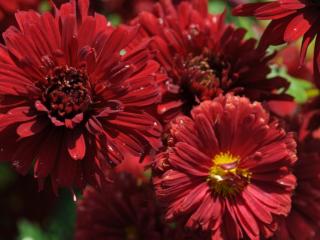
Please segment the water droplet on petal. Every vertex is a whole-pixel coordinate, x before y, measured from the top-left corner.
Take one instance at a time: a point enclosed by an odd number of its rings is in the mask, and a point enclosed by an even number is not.
[[[123,56],[127,53],[125,49],[121,49],[123,50],[120,50],[120,56]]]
[[[108,145],[108,149],[111,151],[113,151],[115,150],[111,147],[113,146]]]
[[[76,202],[77,202],[77,197],[75,193],[73,191],[73,201]]]

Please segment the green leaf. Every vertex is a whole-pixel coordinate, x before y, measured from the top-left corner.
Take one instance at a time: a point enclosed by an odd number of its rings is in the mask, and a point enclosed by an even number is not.
[[[76,204],[73,200],[73,197],[70,191],[63,190],[62,192],[61,190],[59,197],[59,201],[54,212],[56,213],[53,217],[49,226],[48,232],[51,237],[51,239],[65,239],[63,240],[73,239],[74,226],[76,218]]]
[[[4,189],[14,182],[15,181],[17,177],[15,173],[13,171],[10,165],[5,163],[1,163],[0,166],[0,190],[3,189]]]
[[[26,220],[21,220],[18,224],[19,233],[18,240],[46,240],[48,239],[46,235],[41,229],[38,225],[34,224],[31,223]]]
[[[215,14],[223,12],[224,10],[227,6],[226,2],[224,1],[214,0],[216,1],[210,1],[208,6],[210,14],[211,13],[215,13]]]
[[[43,1],[40,3],[39,10],[41,13],[50,11],[51,9],[51,5],[50,7],[49,1]]]
[[[54,210],[54,214],[51,218],[48,223],[48,227],[42,229],[37,225],[29,222],[25,220],[23,220],[18,223],[18,227],[19,233],[18,240],[72,240],[74,232],[74,226],[76,218],[76,204],[73,200],[71,193],[68,191],[64,190],[59,193],[59,200]]]
[[[121,24],[122,20],[121,22],[121,17],[117,14],[109,14],[107,17],[109,21],[110,21],[113,26],[117,26]]]

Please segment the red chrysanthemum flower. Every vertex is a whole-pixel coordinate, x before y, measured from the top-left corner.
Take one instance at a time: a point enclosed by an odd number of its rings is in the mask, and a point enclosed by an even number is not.
[[[108,183],[102,187],[100,192],[88,186],[84,192],[84,198],[78,203],[77,214],[77,221],[75,235],[75,240],[86,240],[90,239],[99,240],[173,240],[192,239],[183,237],[185,234],[182,228],[180,229],[173,225],[168,225],[162,222],[160,213],[156,203],[152,189],[149,183],[140,184],[130,175],[122,173],[115,177],[115,182],[112,184]]]
[[[129,50],[125,49],[138,32],[136,28],[120,27],[114,30],[102,15],[87,16],[89,1],[80,0],[77,7],[74,1],[63,6],[54,15],[47,13],[40,15],[34,12],[19,12],[16,16],[20,28],[12,27],[5,32],[4,37],[7,46],[1,46],[0,55],[1,60],[0,69],[0,160],[10,160],[20,173],[25,174],[34,163],[34,174],[41,184],[49,174],[55,190],[58,186],[76,186],[83,187],[85,183],[96,184],[95,175],[102,175],[101,168],[117,165],[122,161],[124,154],[143,157],[152,148],[159,148],[160,144],[161,125],[143,109],[159,101],[159,91],[155,81],[163,75],[157,74],[158,64],[151,60],[144,43]]]
[[[154,167],[155,174],[154,183],[158,199],[166,208],[166,220],[175,220],[184,222],[187,227],[194,229],[211,230],[213,239],[239,239],[246,237],[259,240],[261,236],[270,237],[277,228],[279,216],[285,216],[289,213],[291,205],[291,195],[296,183],[295,178],[290,169],[292,165],[296,160],[296,144],[291,133],[287,133],[279,127],[279,123],[275,120],[270,120],[269,116],[259,103],[251,104],[247,98],[229,95],[221,96],[211,101],[205,101],[191,111],[191,118],[185,116],[177,117],[171,124],[167,150],[158,154]]]
[[[294,171],[295,175],[297,178],[297,187],[292,198],[292,208],[290,213],[287,218],[283,219],[274,237],[274,239],[284,240],[285,239],[297,240],[306,239],[314,239],[320,228],[320,208],[319,204],[320,196],[320,180],[319,176],[320,172],[320,157],[319,153],[300,153],[298,161]]]
[[[265,31],[261,39],[260,45],[263,48],[270,44],[277,45],[287,42],[291,42],[295,41],[303,36],[303,40],[301,50],[301,63],[303,62],[307,52],[308,47],[315,37],[316,39],[314,61],[314,72],[316,81],[319,87],[320,85],[320,38],[316,36],[320,33],[319,27],[320,21],[320,3],[316,0],[278,0],[274,1],[261,3],[255,3],[240,5],[233,10],[233,15],[244,16],[254,16],[258,19],[263,20],[272,20]]]
[[[159,113],[164,115],[165,119],[171,119],[181,112],[188,115],[192,107],[203,101],[212,99],[222,93],[232,92],[238,95],[245,95],[252,100],[291,99],[283,93],[275,90],[286,90],[289,85],[287,81],[279,77],[267,79],[270,69],[267,62],[272,59],[273,55],[268,56],[264,50],[255,48],[256,40],[252,39],[248,40],[244,39],[246,32],[243,28],[238,29],[225,23],[225,14],[213,15],[208,13],[207,0],[195,0],[191,3],[183,2],[176,9],[170,0],[163,0],[155,9],[153,14],[146,12],[140,14],[138,18],[132,21],[133,26],[139,23],[142,27],[141,36],[155,36],[150,45],[157,58],[168,74],[169,80],[162,83],[163,93],[163,100],[158,109]]]

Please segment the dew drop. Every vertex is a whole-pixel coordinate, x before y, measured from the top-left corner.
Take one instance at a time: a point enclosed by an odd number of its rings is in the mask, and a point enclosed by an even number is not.
[[[212,17],[212,22],[215,23],[219,22],[218,21],[218,18],[215,16]]]
[[[120,50],[120,54],[119,52],[120,56],[123,56],[127,53],[125,49]]]
[[[73,192],[72,191],[73,197],[73,201],[76,202],[77,202],[77,197],[75,193]]]
[[[262,159],[262,153],[257,151],[257,152],[254,153],[253,159],[257,161]]]
[[[115,150],[111,147],[113,146],[108,145],[108,149],[111,151],[113,151]]]

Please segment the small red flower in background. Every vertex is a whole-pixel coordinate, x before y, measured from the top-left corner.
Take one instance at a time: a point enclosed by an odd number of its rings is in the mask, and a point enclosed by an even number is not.
[[[315,237],[320,227],[320,208],[319,204],[320,196],[320,180],[319,176],[320,172],[320,154],[315,152],[311,153],[305,153],[303,152],[299,154],[299,159],[295,168],[294,173],[297,178],[297,188],[296,188],[292,198],[292,208],[290,213],[287,218],[283,219],[274,237],[274,239],[280,239],[278,240],[289,239],[295,240],[308,239],[316,239]]]
[[[267,63],[274,57],[263,50],[255,48],[256,40],[252,39],[248,40],[243,39],[246,33],[245,29],[237,29],[233,26],[225,23],[225,14],[214,15],[208,14],[208,1],[202,0],[181,3],[176,9],[170,0],[165,0],[155,7],[154,13],[143,12],[131,24],[138,24],[142,25],[141,37],[155,36],[150,44],[152,49],[155,53],[156,58],[167,72],[169,77],[168,81],[162,83],[163,95],[163,101],[158,107],[158,112],[163,115],[166,120],[172,119],[179,113],[189,114],[192,107],[205,100],[210,100],[222,93],[231,92],[238,95],[243,95],[253,100],[263,101],[273,99],[292,99],[283,92],[288,88],[289,84],[285,79],[278,77],[266,79],[271,70]]]
[[[91,8],[94,10],[104,14],[115,14],[119,16],[120,16],[121,20],[124,21],[128,21],[137,16],[140,12],[145,11],[150,11],[153,9],[154,5],[159,0],[92,0],[90,1],[91,5]],[[54,0],[54,1],[57,5],[61,5],[63,3],[68,2],[68,0]],[[173,2],[176,4],[184,0],[175,0]]]
[[[139,12],[143,11],[147,11],[151,10],[156,1],[157,0],[105,0],[107,1],[102,1],[103,3],[102,4],[105,10],[109,13],[115,13],[120,15],[122,19],[122,20],[126,21],[131,19],[136,16]]]
[[[154,167],[155,174],[154,181],[157,198],[166,208],[166,220],[181,220],[187,227],[194,229],[211,230],[213,239],[241,239],[247,237],[251,239],[260,239],[260,237],[271,237],[277,228],[279,217],[289,215],[291,204],[291,194],[295,187],[296,181],[290,169],[296,160],[296,144],[291,133],[287,133],[279,127],[279,122],[270,120],[269,116],[259,103],[251,104],[247,98],[229,95],[216,98],[212,101],[205,101],[191,111],[192,118],[184,116],[178,117],[170,124],[170,134],[166,151],[158,154]]]
[[[288,74],[296,78],[304,79],[305,80],[312,81],[313,79],[312,59],[308,58],[304,64],[301,64],[300,59],[300,54],[298,46],[295,44],[291,44],[278,51],[277,55],[276,56],[272,62],[280,66],[284,66],[287,70]]]
[[[159,90],[156,84],[157,78],[164,76],[158,74],[158,64],[151,60],[144,43],[129,50],[125,49],[130,41],[136,36],[137,28],[121,27],[114,30],[102,15],[87,16],[89,1],[80,0],[77,9],[74,1],[62,6],[60,10],[55,9],[55,15],[48,13],[41,15],[33,11],[16,13],[19,28],[11,27],[4,34],[6,46],[1,48],[0,53],[1,62],[0,67],[0,160],[10,160],[19,173],[26,174],[34,163],[34,175],[42,186],[46,177],[50,176],[55,191],[59,187],[83,187],[87,183],[97,185],[96,175],[103,177],[102,169],[118,165],[123,159],[124,154],[143,158],[149,150],[160,146],[161,127],[157,120],[143,110],[148,107],[160,100]]]
[[[8,15],[12,14],[18,10],[28,9],[37,7],[40,1],[41,0],[0,0],[0,22]]]
[[[184,233],[183,229],[173,225],[168,225],[162,222],[160,210],[155,200],[154,194],[149,183],[138,184],[136,180],[131,175],[122,173],[114,177],[115,183],[104,185],[100,192],[88,186],[84,192],[84,198],[78,203],[77,212],[77,221],[75,237],[76,240],[89,240],[87,239],[101,240],[180,240],[184,239],[189,240],[193,239],[189,233]]]
[[[14,13],[18,10],[36,9],[39,6],[40,0],[0,0],[0,31],[1,35],[9,26],[15,24],[16,22],[14,17]],[[1,37],[1,42],[3,42],[2,35]]]
[[[273,1],[261,3],[255,3],[240,5],[233,10],[233,14],[239,16],[254,16],[258,19],[263,20],[272,20],[266,29],[261,39],[260,44],[262,48],[263,48],[270,44],[277,45],[287,42],[292,42],[303,36],[303,40],[301,50],[301,63],[303,62],[309,46],[314,39],[316,39],[314,57],[314,74],[317,85],[320,86],[320,39],[318,35],[320,32],[319,28],[320,22],[320,2],[316,0],[277,0],[277,1]]]
[[[318,96],[311,99],[306,103],[303,105],[302,110],[300,116],[301,122],[301,126],[299,130],[299,139],[304,142],[304,149],[308,149],[309,151],[313,151],[319,147],[320,145],[320,96]]]

